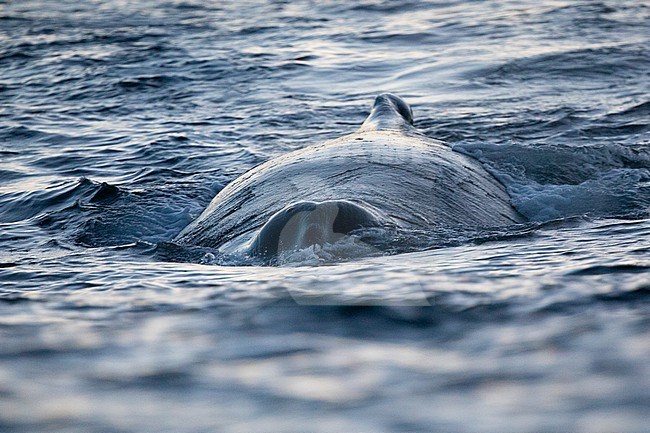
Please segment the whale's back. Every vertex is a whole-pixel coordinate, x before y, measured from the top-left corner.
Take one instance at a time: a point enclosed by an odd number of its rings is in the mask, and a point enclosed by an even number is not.
[[[306,201],[320,203],[345,201],[373,213],[382,224],[399,229],[422,230],[498,227],[521,222],[522,218],[510,205],[508,196],[502,185],[488,173],[474,160],[453,151],[441,142],[429,139],[414,131],[362,129],[358,132],[320,145],[313,146],[278,157],[249,171],[223,189],[215,198],[199,218],[182,231],[176,239],[176,243],[234,250],[253,243],[260,229],[276,214],[292,204]]]

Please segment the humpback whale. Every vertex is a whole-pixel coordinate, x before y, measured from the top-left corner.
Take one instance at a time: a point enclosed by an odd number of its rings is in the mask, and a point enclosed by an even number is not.
[[[446,233],[456,235],[466,230],[497,228],[524,222],[524,218],[511,206],[509,197],[503,185],[472,158],[454,151],[444,142],[427,137],[414,127],[412,109],[401,97],[386,93],[376,97],[370,114],[357,131],[337,139],[309,146],[272,159],[244,173],[219,192],[200,216],[177,235],[173,242],[183,245],[215,248],[224,253],[242,252],[271,261],[282,252],[335,242],[356,231],[372,228],[389,228],[395,232]]]

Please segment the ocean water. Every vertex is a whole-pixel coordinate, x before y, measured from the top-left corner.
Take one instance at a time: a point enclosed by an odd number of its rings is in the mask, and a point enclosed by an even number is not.
[[[650,8],[645,1],[306,1],[0,1],[0,432],[214,432],[647,431],[650,394]],[[525,225],[400,254],[369,254],[356,249],[342,261],[319,249],[302,250],[281,266],[263,266],[185,249],[171,242],[230,180],[272,157],[354,131],[363,122],[377,93],[396,92],[413,105],[416,128],[476,159],[505,185],[517,210],[530,220]]]

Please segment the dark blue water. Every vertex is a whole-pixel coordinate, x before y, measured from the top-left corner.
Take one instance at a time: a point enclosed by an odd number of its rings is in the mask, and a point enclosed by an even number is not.
[[[365,2],[34,1],[0,1],[0,431],[22,432],[391,431],[647,431],[650,381],[650,8],[643,1]],[[367,115],[374,95],[387,91],[399,94],[413,105],[416,128],[477,159],[506,186],[515,207],[531,221],[515,230],[458,240],[448,247],[337,262],[311,249],[282,267],[260,267],[185,250],[170,242],[230,180],[272,157],[354,131]]]

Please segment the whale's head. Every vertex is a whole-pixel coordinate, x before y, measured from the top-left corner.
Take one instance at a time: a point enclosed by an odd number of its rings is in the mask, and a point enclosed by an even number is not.
[[[401,129],[413,126],[413,115],[411,107],[403,99],[396,95],[389,93],[383,93],[376,97],[370,114],[361,126],[361,130]]]

